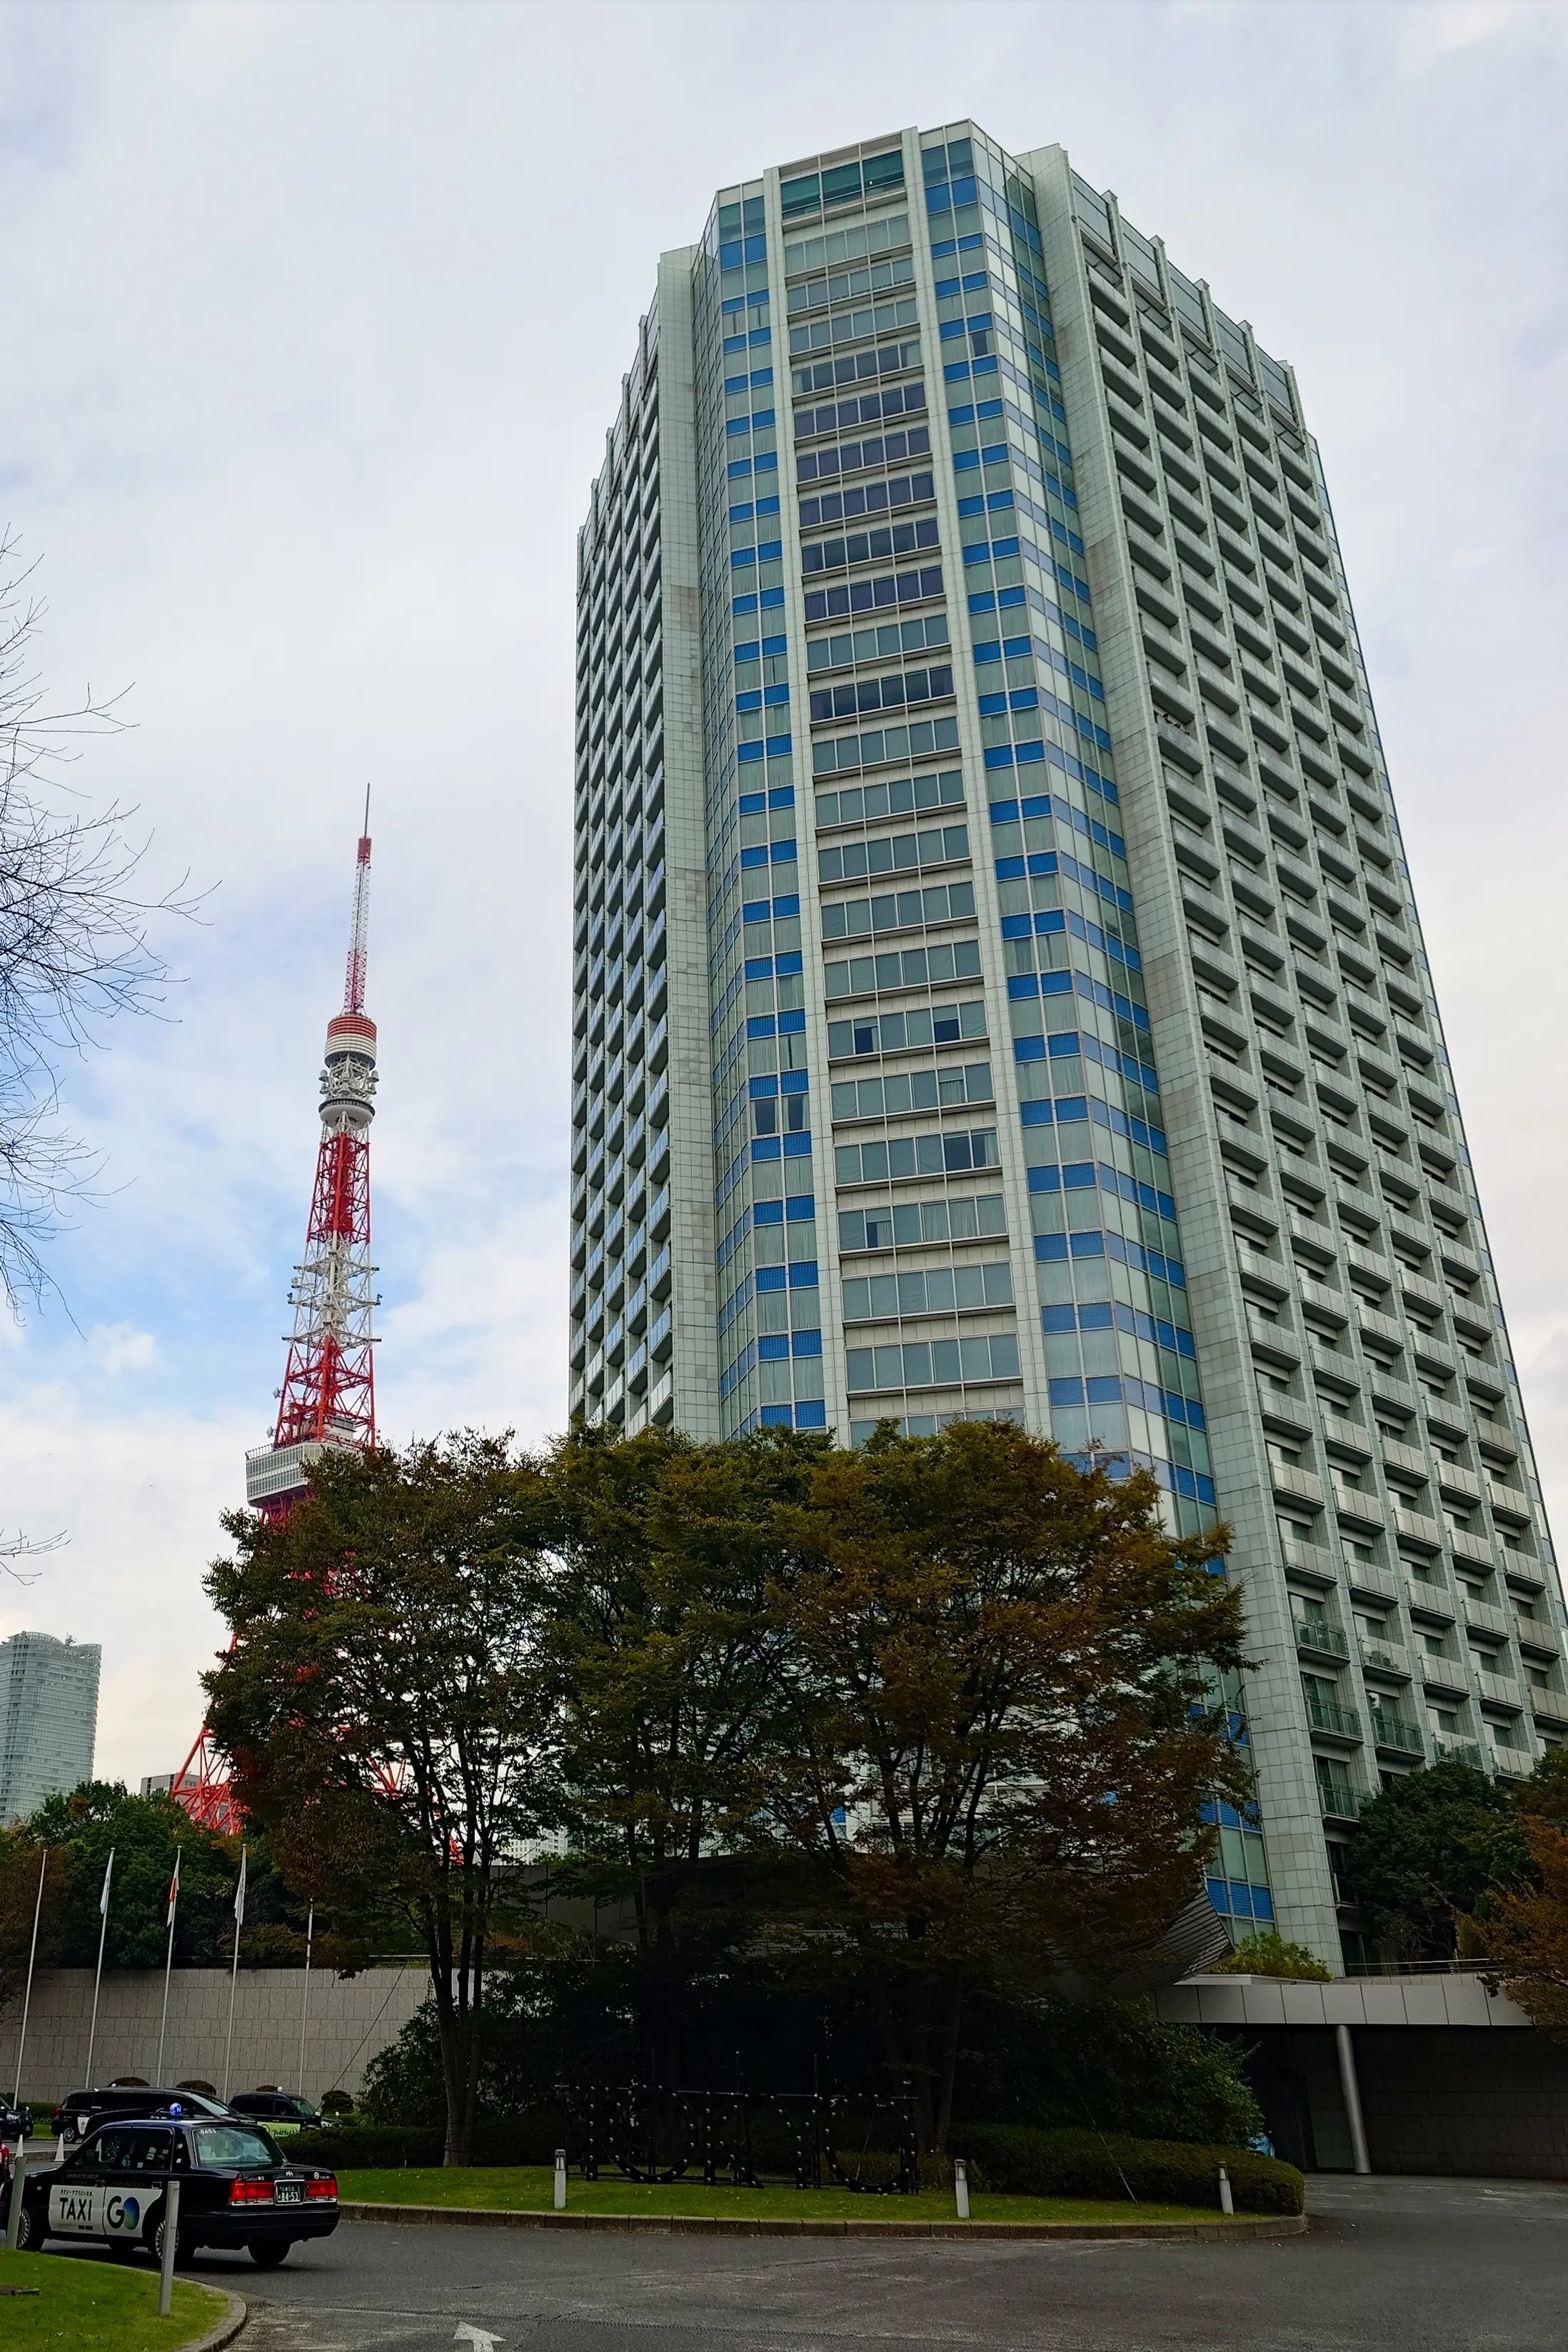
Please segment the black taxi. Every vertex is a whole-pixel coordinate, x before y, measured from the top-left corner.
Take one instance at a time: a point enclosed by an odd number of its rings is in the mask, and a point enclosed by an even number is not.
[[[37,2251],[48,2240],[96,2241],[124,2260],[142,2250],[163,2259],[166,2185],[172,2177],[180,2183],[176,2260],[181,2262],[198,2248],[248,2249],[253,2261],[266,2269],[281,2263],[295,2242],[329,2236],[337,2227],[339,2211],[336,2177],[322,2169],[289,2163],[263,2127],[240,2118],[158,2116],[143,2121],[117,2120],[99,2126],[63,2161],[26,2172],[19,2244]],[[8,2164],[0,2189],[0,2220],[7,2221],[14,2183]]]

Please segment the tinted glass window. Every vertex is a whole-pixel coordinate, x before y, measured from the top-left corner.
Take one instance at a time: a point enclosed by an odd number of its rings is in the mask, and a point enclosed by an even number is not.
[[[279,2160],[269,2141],[260,2132],[237,2125],[200,2126],[195,2133],[196,2163],[201,2166],[233,2167],[270,2166]]]
[[[115,2137],[124,2137],[130,2146],[129,2162],[131,2168],[142,2171],[166,2171],[170,2168],[172,2136],[167,2130],[133,2128]]]
[[[84,2148],[80,2161],[85,2167],[105,2169],[124,2169],[131,2164],[132,2145],[137,2136],[124,2128],[110,2128],[99,2133]]]

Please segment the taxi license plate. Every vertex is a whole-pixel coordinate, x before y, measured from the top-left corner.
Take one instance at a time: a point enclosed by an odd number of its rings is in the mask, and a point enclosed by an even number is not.
[[[303,2202],[303,2184],[300,2182],[278,2181],[275,2185],[275,2202],[279,2204],[299,2204]]]

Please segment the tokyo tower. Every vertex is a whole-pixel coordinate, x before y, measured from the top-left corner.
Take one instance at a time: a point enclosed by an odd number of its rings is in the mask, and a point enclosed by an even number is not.
[[[321,1130],[304,1253],[289,1292],[294,1319],[272,1441],[247,1454],[247,1501],[268,1519],[283,1519],[308,1490],[310,1465],[326,1447],[370,1449],[375,1444],[373,1310],[377,1304],[372,1263],[369,1139],[377,1081],[375,1024],[364,1012],[371,862],[368,789],[363,829],[358,844],[343,1009],[329,1022],[320,1085]],[[225,1759],[213,1749],[205,1726],[170,1791],[195,1821],[224,1834],[238,1830]]]

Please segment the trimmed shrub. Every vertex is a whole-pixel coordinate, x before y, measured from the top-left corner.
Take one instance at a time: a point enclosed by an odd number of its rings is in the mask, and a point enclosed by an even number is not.
[[[1295,2215],[1304,2209],[1304,2178],[1294,2167],[1241,2147],[1157,2141],[1083,2130],[1046,2131],[1014,2126],[968,2125],[953,2127],[952,2153],[965,2157],[977,2185],[1000,2194],[1126,2200],[1129,2188],[1140,2201],[1218,2208],[1217,2168],[1226,2166],[1237,2211]]]

